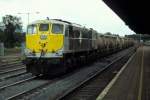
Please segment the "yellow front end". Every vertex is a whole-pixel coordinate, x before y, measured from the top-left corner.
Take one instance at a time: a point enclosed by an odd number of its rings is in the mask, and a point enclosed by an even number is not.
[[[56,57],[62,55],[62,52],[59,51],[62,51],[64,43],[63,27],[64,26],[59,24],[45,23],[36,23],[38,24],[33,24],[33,26],[31,25],[28,26],[28,33],[26,35],[26,51],[27,49],[26,56],[29,57]],[[31,30],[30,28],[31,26]]]

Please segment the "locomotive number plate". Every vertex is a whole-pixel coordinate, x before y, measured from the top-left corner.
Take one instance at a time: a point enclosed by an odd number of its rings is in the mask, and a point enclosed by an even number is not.
[[[42,40],[46,40],[47,39],[47,35],[40,35],[40,39]]]

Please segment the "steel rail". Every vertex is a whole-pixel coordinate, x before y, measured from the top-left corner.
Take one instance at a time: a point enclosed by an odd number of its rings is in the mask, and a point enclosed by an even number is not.
[[[73,91],[77,88],[79,87],[88,81],[92,79],[98,75],[102,72],[109,68],[110,66],[120,60],[124,57],[125,57],[127,53],[124,54],[124,55],[116,59],[104,67],[104,68],[100,70],[92,76],[87,79],[83,81],[79,84],[78,84],[73,88],[72,88],[67,91],[62,95],[56,98],[56,100],[62,99],[64,97]],[[7,100],[17,100],[15,99],[25,94],[35,90],[39,88],[43,88],[42,87],[46,85],[44,84],[50,84],[48,83],[50,82],[46,83],[37,87],[33,89],[21,92],[12,96],[7,98]]]
[[[16,98],[20,97],[20,96],[32,91],[36,90],[37,89],[42,88],[52,83],[57,81],[57,78],[56,80],[50,81],[47,82],[35,88],[25,91],[23,91],[19,93],[7,98],[7,100],[16,100]]]
[[[112,65],[124,58],[126,55],[126,54],[116,59],[104,67],[104,68],[100,70],[96,73],[90,77],[78,84],[72,88],[65,92],[61,95],[56,98],[56,100],[61,100],[62,99],[71,93],[82,85],[89,81],[89,80],[93,79],[100,74],[105,71]]]
[[[37,76],[33,76],[24,80],[19,81],[11,84],[0,87],[0,91],[1,91],[6,88],[19,84],[23,83],[27,81],[35,79]]]
[[[12,70],[0,71],[0,76],[2,74],[6,74],[7,73],[16,71],[21,70],[26,68],[23,64],[20,68],[12,69]],[[22,66],[23,66],[23,67],[22,68]]]
[[[11,75],[9,75],[5,77],[1,77],[0,80],[0,81],[4,81],[3,80],[11,78],[16,77],[20,75],[26,74],[27,72],[26,71],[22,71],[22,72]]]
[[[20,61],[16,61],[14,62],[9,62],[1,64],[0,63],[0,68],[4,66],[12,65],[13,64],[18,64],[22,62]]]

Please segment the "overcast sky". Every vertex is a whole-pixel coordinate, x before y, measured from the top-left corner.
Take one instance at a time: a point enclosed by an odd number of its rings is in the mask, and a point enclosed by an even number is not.
[[[122,20],[104,3],[100,0],[0,0],[0,20],[1,22],[1,17],[7,14],[15,15],[21,17],[23,22],[24,29],[26,29],[26,26],[28,22],[27,15],[28,14],[17,14],[20,13],[31,13],[30,16],[30,22],[40,19],[46,19],[46,17],[53,18],[57,18],[62,19],[80,24],[85,26],[89,28],[89,27],[94,29],[102,33],[109,32],[123,36],[126,34],[134,34],[134,32],[128,28]],[[36,14],[36,12],[41,12],[38,14]]]

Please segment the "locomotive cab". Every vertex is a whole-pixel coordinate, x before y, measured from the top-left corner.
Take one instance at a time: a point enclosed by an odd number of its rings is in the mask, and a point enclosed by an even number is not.
[[[49,66],[48,63],[50,64],[54,64],[59,62],[63,57],[64,39],[64,24],[62,23],[57,22],[57,21],[44,20],[42,21],[37,21],[33,23],[28,25],[27,29],[26,40],[25,54],[26,58],[25,61],[27,72],[31,72],[32,74],[37,75],[47,73],[50,71],[52,66]]]
[[[62,57],[62,55],[61,50],[63,49],[64,35],[64,25],[59,23],[41,22],[37,22],[39,23],[35,23],[28,25],[27,29],[26,40],[26,48],[25,53],[26,57],[33,58],[41,57],[45,58],[56,57]]]

